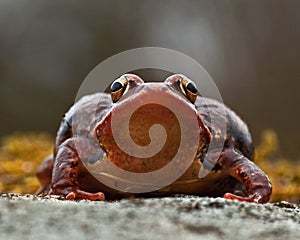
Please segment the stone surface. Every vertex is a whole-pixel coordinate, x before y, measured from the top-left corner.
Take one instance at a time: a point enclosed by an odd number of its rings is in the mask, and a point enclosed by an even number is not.
[[[202,198],[190,196],[180,196],[164,198],[132,199],[127,199],[111,202],[68,201],[55,197],[46,197],[42,198],[31,195],[1,194],[0,199],[0,239],[83,239],[193,239],[300,239],[300,209],[298,205],[285,202],[262,204],[245,203],[227,200],[220,198]]]

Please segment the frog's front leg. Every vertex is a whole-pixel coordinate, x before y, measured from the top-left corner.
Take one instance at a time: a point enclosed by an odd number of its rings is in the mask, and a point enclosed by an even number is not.
[[[234,148],[230,148],[223,151],[218,161],[224,170],[228,170],[230,175],[238,180],[245,185],[246,189],[246,196],[244,197],[235,195],[231,193],[225,193],[224,198],[242,201],[252,202],[259,203],[264,203],[268,202],[271,196],[272,190],[272,186],[269,179],[266,175],[260,168],[247,158],[241,154],[237,152]]]
[[[41,185],[41,186],[39,189],[36,193],[36,195],[43,194],[48,194],[50,190],[51,184],[52,173],[53,165],[53,154],[49,154],[51,155],[47,156],[39,167],[37,171],[36,175]]]
[[[51,194],[61,195],[66,196],[67,199],[76,199],[99,200],[103,200],[106,198],[102,192],[92,193],[87,192],[80,189],[78,180],[79,166],[81,162],[78,152],[78,147],[87,147],[83,150],[88,150],[89,146],[83,142],[81,138],[72,138],[65,141],[58,149],[54,163],[52,177],[52,181],[50,193]]]

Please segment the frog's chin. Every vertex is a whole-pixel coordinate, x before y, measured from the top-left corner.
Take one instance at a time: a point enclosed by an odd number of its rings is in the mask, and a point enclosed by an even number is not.
[[[97,177],[103,183],[111,188],[113,186],[117,187],[115,189],[120,192],[135,193],[141,193],[152,192],[154,188],[155,189],[159,189],[161,187],[157,186],[155,186],[151,183],[145,183],[133,181],[116,176],[110,174],[104,173],[99,173]]]
[[[180,180],[180,179],[173,182],[166,186],[158,187],[156,188],[152,183],[146,184],[138,183],[134,181],[131,181],[105,173],[101,173],[101,177],[106,179],[106,182],[110,181],[115,184],[119,184],[117,188],[113,188],[110,183],[109,189],[112,194],[116,194],[122,196],[169,196],[175,194],[193,194],[198,195],[200,191],[211,193],[208,191],[212,191],[216,190],[213,186],[212,189],[207,189],[207,183],[212,185],[216,182],[214,176],[206,180],[195,178]]]
[[[132,193],[141,193],[153,192],[162,193],[170,191],[171,188],[176,190],[179,186],[180,187],[188,185],[192,185],[200,181],[199,180],[198,178],[192,179],[181,180],[177,180],[167,186],[162,187],[156,186],[152,183],[144,183],[133,181],[115,176],[110,174],[104,173],[100,173],[99,172],[98,177],[106,181],[103,181],[107,183],[110,182],[109,184],[110,188],[113,184],[118,186],[118,191]],[[155,189],[154,191],[152,190]]]

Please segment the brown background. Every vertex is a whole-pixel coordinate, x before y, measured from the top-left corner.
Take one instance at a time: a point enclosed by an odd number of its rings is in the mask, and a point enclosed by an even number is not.
[[[63,112],[73,103],[78,88],[86,75],[99,63],[112,55],[122,51],[137,47],[152,46],[170,48],[187,54],[201,63],[214,79],[223,97],[224,102],[239,113],[249,123],[256,143],[258,143],[261,131],[266,128],[273,128],[279,135],[283,155],[296,159],[300,157],[299,151],[300,109],[298,105],[300,101],[300,69],[299,65],[300,47],[300,1],[294,0],[216,1],[176,1],[85,1],[73,0],[49,1],[45,0],[35,1],[31,0],[23,1],[1,0],[0,8],[0,136],[8,134],[16,130],[48,130],[54,135]]]

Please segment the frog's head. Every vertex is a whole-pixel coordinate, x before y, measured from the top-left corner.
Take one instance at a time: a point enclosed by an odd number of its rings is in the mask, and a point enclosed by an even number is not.
[[[195,84],[185,76],[177,74],[170,76],[163,82],[153,82],[145,83],[141,78],[136,75],[130,74],[125,74],[113,82],[111,86],[111,98],[113,102],[113,106],[107,114],[95,128],[95,133],[100,144],[106,153],[108,159],[120,168],[132,172],[142,173],[155,171],[163,167],[169,163],[179,151],[178,148],[185,148],[183,152],[194,151],[194,159],[198,153],[206,149],[211,139],[211,134],[196,109],[194,104],[198,95],[198,92]],[[181,154],[180,158],[184,161],[185,155]]]

